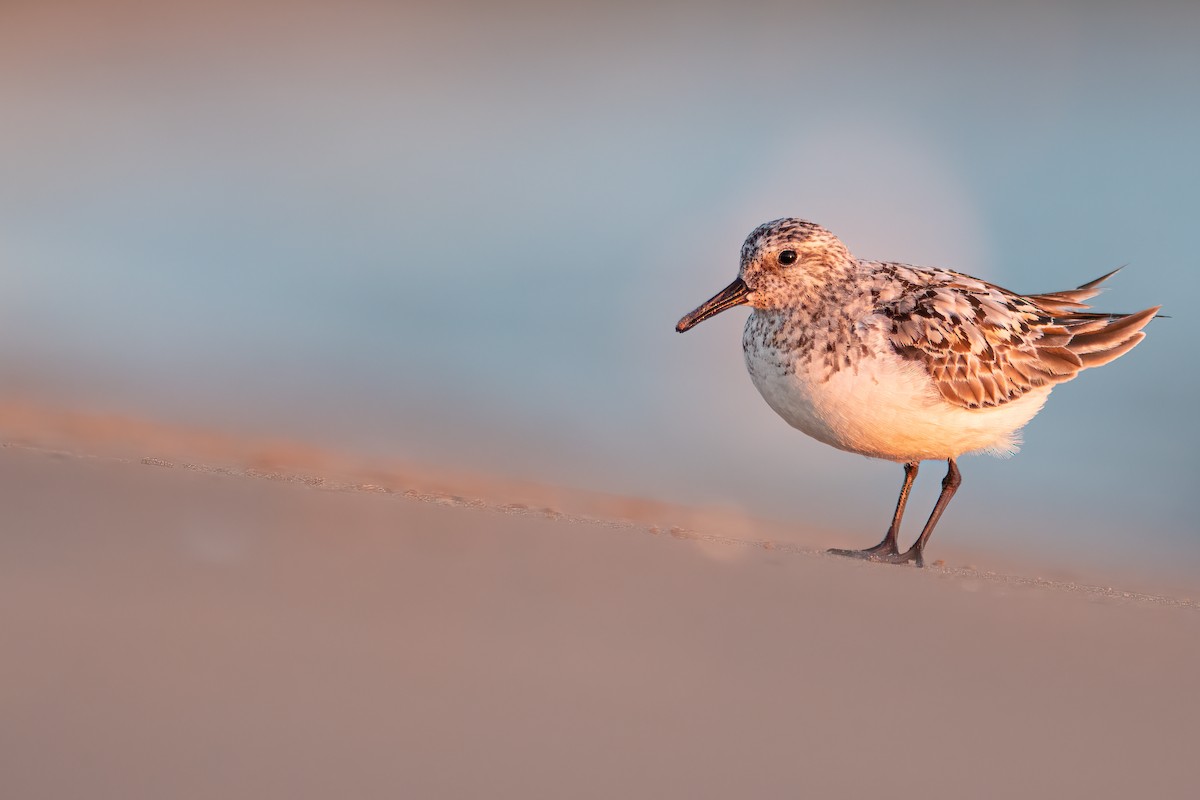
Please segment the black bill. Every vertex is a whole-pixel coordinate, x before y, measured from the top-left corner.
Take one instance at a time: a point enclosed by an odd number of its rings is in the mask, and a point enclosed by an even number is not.
[[[746,303],[750,290],[740,277],[713,297],[679,320],[676,326],[676,331],[681,333],[686,331],[703,321],[729,308]]]

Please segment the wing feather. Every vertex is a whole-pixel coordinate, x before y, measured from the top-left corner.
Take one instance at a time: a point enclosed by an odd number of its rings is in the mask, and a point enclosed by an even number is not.
[[[1110,274],[1071,290],[1026,297],[954,272],[881,265],[901,288],[879,292],[881,302],[873,309],[896,353],[924,365],[939,394],[949,402],[970,409],[996,407],[1015,400],[1033,389],[1070,380],[1081,370],[1105,364],[1129,351],[1144,338],[1143,328],[1158,313],[1160,306],[1129,315],[1089,313],[1084,301],[1094,297]]]

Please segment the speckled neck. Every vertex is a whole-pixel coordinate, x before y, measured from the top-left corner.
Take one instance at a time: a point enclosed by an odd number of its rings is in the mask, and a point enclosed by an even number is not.
[[[783,374],[791,374],[799,367],[818,366],[826,379],[839,370],[853,367],[858,359],[867,355],[869,351],[857,322],[870,312],[870,297],[854,290],[857,261],[829,263],[827,271],[808,271],[798,280],[790,284],[787,292],[773,292],[771,307],[754,309],[747,322],[743,337],[743,346],[747,353],[756,355],[762,361],[773,364]]]

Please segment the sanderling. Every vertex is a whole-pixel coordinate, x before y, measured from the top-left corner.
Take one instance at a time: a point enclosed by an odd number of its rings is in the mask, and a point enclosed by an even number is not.
[[[846,451],[902,463],[906,474],[894,515],[883,542],[864,550],[829,550],[834,554],[922,566],[924,549],[938,521],[962,480],[955,459],[974,450],[1008,455],[1018,449],[1018,431],[1038,413],[1054,385],[1074,378],[1081,370],[1107,363],[1126,353],[1144,338],[1143,328],[1161,307],[1130,314],[1089,313],[1085,302],[1112,273],[1072,290],[1025,296],[955,271],[856,259],[839,239],[818,224],[786,217],[760,226],[744,241],[738,279],[677,322],[679,333],[728,308],[745,304],[753,308],[743,332],[743,351],[752,381],[769,406],[788,423],[820,441]],[[947,460],[948,466],[940,496],[919,537],[907,552],[899,552],[897,536],[908,496],[922,459]]]

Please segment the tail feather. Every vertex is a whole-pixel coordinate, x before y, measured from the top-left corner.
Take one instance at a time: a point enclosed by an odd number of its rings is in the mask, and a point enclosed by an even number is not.
[[[1037,295],[1032,295],[1028,297],[1049,313],[1053,315],[1063,315],[1089,308],[1085,301],[1095,297],[1103,291],[1101,284],[1120,271],[1123,267],[1118,268],[1094,280],[1084,284],[1074,289]]]
[[[1076,332],[1066,347],[1082,361],[1082,368],[1091,368],[1111,362],[1137,345],[1145,336],[1142,330],[1162,307],[1158,306],[1128,315],[1114,315],[1099,325],[1100,320],[1089,319],[1080,326],[1085,332]]]
[[[1097,295],[1102,291],[1099,286],[1124,268],[1124,265],[1076,288],[1073,292],[1090,292],[1082,297],[1088,299]]]
[[[1104,314],[1074,314],[1066,325],[1073,336],[1080,336],[1102,330],[1111,323],[1116,315]]]
[[[1156,307],[1126,316],[1115,317],[1106,324],[1097,328],[1090,327],[1087,332],[1075,332],[1068,346],[1074,352],[1080,355],[1107,351],[1119,346],[1138,333],[1155,315],[1161,307]]]
[[[1084,368],[1098,367],[1108,363],[1123,355],[1143,340],[1147,334],[1139,331],[1115,347],[1107,350],[1085,353],[1080,356]]]
[[[1100,366],[1116,359],[1136,346],[1146,336],[1141,330],[1159,313],[1161,305],[1131,314],[1093,313],[1085,302],[1101,292],[1103,283],[1122,268],[1118,268],[1075,289],[1038,295],[1028,296],[1050,319],[1043,327],[1046,337],[1045,345],[1053,349],[1064,349],[1081,362],[1079,369]]]

